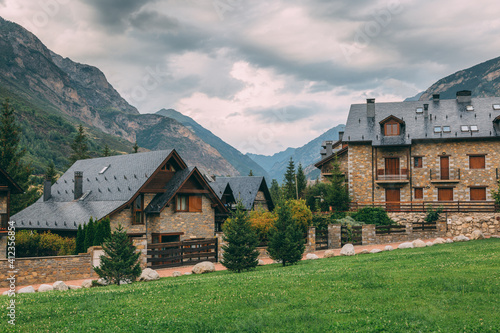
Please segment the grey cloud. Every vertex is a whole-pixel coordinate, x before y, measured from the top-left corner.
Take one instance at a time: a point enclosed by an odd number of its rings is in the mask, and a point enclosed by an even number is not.
[[[117,32],[121,31],[125,28],[126,21],[130,15],[136,12],[146,5],[146,4],[155,2],[158,0],[88,0],[84,2],[93,7],[97,22],[102,25],[108,27],[109,30]]]
[[[249,108],[243,113],[247,116],[252,116],[257,118],[260,122],[265,123],[291,123],[308,118],[320,112],[320,107],[314,102],[307,103],[301,103],[301,105],[289,105],[284,107],[274,108]]]
[[[179,21],[175,18],[169,17],[153,11],[141,11],[141,12],[133,14],[130,19],[130,22],[132,26],[140,30],[148,32],[157,31],[175,31],[179,26]]]

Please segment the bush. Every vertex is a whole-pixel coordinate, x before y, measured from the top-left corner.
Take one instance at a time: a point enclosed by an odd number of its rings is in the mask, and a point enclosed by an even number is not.
[[[16,257],[33,257],[52,256],[69,255],[74,253],[75,249],[75,239],[70,237],[63,237],[56,234],[52,234],[50,231],[39,234],[35,231],[22,230],[16,233]]]
[[[298,200],[290,200],[288,203],[291,209],[293,219],[298,223],[303,233],[306,233],[308,228],[312,223],[312,213],[306,204],[305,200],[300,199]]]
[[[438,207],[435,211],[432,206],[433,205],[428,205],[427,210],[427,216],[426,214],[425,221],[428,223],[434,223],[439,219],[441,212],[442,214],[443,209],[442,207]]]
[[[386,225],[391,225],[396,223],[390,219],[386,211],[381,208],[375,207],[365,207],[352,214],[353,219],[359,222],[364,222],[365,224]]]
[[[339,224],[350,227],[357,226],[361,226],[365,224],[364,222],[358,221],[357,221],[350,216],[346,216],[346,217],[339,219],[336,220]]]
[[[268,239],[269,230],[273,227],[278,217],[273,212],[267,211],[261,208],[257,208],[259,209],[249,212],[249,220],[252,228],[256,231],[259,238],[260,242],[266,242]]]

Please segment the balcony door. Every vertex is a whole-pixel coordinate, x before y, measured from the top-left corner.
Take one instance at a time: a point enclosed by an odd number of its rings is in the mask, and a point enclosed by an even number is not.
[[[385,158],[385,175],[399,175],[400,173],[400,165],[399,158]]]
[[[450,169],[449,168],[449,156],[441,156],[440,159],[440,170],[441,180],[449,180]]]
[[[387,188],[385,190],[386,206],[386,210],[389,211],[399,211],[400,209],[400,189],[391,189]]]

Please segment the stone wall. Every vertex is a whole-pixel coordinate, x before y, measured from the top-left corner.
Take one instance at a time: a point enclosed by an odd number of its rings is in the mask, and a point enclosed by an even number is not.
[[[373,178],[372,155],[372,148],[370,144],[349,144],[348,172],[349,192],[352,201],[356,202],[367,201],[372,201]]]
[[[90,253],[73,256],[39,257],[37,258],[16,258],[15,263],[15,267],[17,271],[16,278],[16,285],[21,286],[26,285],[46,283],[52,283],[61,280],[69,280],[95,278],[98,276],[93,272],[92,258]],[[8,287],[9,283],[6,279],[10,276],[9,273],[10,269],[8,260],[2,259],[0,262],[0,287]]]

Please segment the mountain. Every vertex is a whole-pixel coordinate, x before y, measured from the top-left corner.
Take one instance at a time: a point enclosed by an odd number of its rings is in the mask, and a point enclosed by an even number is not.
[[[452,99],[456,98],[456,92],[462,90],[472,90],[472,97],[489,97],[500,96],[500,57],[498,57],[487,61],[466,69],[457,72],[444,78],[439,80],[425,91],[420,98],[421,101],[426,101],[432,99],[432,94],[440,94],[440,99]]]
[[[298,148],[289,148],[281,152],[271,156],[248,154],[247,155],[264,167],[269,174],[271,178],[276,179],[280,184],[283,180],[283,178],[291,156],[296,166],[301,163],[308,179],[316,179],[320,174],[320,170],[313,166],[320,158],[321,142],[328,140],[338,140],[339,136],[339,132],[344,130],[345,125],[339,125],[333,128],[332,128],[303,146]]]
[[[255,162],[249,157],[243,154],[233,147],[225,142],[208,130],[203,127],[191,118],[173,109],[162,109],[155,114],[174,119],[192,131],[197,136],[216,150],[232,165],[236,168],[241,175],[248,175],[251,169],[254,175],[269,178],[268,173],[259,164]]]
[[[62,57],[49,50],[37,37],[19,25],[0,18],[0,100],[8,99],[16,111],[22,131],[21,143],[27,152],[27,159],[34,167],[37,174],[43,173],[50,161],[54,161],[58,170],[64,170],[68,165],[67,157],[71,153],[70,145],[75,133],[75,127],[80,124],[84,126],[89,138],[89,148],[93,157],[100,155],[104,146],[108,145],[111,150],[117,153],[130,153],[135,140],[142,147],[148,149],[168,149],[175,148],[190,165],[197,165],[204,173],[230,175],[239,175],[238,171],[216,150],[176,120],[153,114],[140,114],[137,109],[124,100],[106,79],[105,75],[96,67],[77,63]]]

